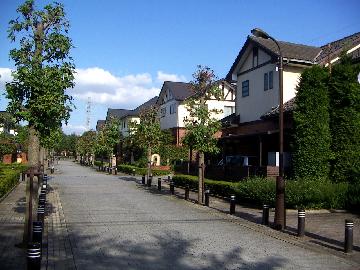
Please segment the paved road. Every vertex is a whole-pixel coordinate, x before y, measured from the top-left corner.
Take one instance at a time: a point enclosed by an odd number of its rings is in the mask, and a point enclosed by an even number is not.
[[[59,173],[49,181],[55,195],[61,214],[49,226],[49,235],[59,232],[59,228],[67,228],[60,233],[67,234],[61,238],[61,249],[49,256],[50,261],[49,268],[57,268],[62,264],[63,268],[90,269],[219,269],[358,269],[359,265],[321,250],[307,249],[272,236],[257,227],[253,231],[248,223],[214,211],[173,197],[148,190],[134,182],[131,176],[110,176],[99,173],[90,168],[82,167],[71,162],[61,161],[59,167]],[[61,253],[66,254],[66,260],[59,259]],[[53,243],[49,243],[50,248],[54,252]]]

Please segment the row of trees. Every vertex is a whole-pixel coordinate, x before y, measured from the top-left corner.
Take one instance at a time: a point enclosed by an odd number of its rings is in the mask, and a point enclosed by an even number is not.
[[[334,65],[331,69],[318,66],[314,66],[304,71],[297,89],[296,104],[297,108],[294,113],[295,130],[294,151],[294,168],[295,176],[300,179],[310,179],[314,180],[331,179],[335,182],[360,182],[360,85],[357,77],[360,70],[360,66],[353,63],[349,57],[343,56],[338,64]]]

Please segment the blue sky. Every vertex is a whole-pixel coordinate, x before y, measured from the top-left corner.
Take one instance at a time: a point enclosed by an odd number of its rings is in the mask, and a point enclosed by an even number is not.
[[[297,43],[319,46],[360,31],[360,1],[332,0],[277,1],[273,0],[261,1],[221,0],[184,0],[178,1],[164,0],[105,0],[101,1],[57,0],[63,3],[71,26],[70,35],[76,48],[71,53],[75,61],[77,70],[76,79],[76,87],[68,92],[73,96],[77,109],[73,111],[68,126],[63,128],[66,133],[76,132],[81,133],[85,130],[86,114],[86,101],[91,98],[91,128],[95,129],[96,121],[105,118],[107,108],[121,108],[132,109],[159,93],[163,80],[190,81],[198,63],[213,68],[219,79],[226,75],[252,28],[260,27],[277,39]],[[7,38],[8,21],[17,17],[16,8],[24,1],[14,0],[0,0],[0,91],[4,94],[4,81],[11,79],[9,73],[14,67],[8,56],[9,51],[14,45]],[[5,110],[7,102],[3,95],[0,99],[0,110]],[[42,7],[51,1],[35,0],[37,7]]]

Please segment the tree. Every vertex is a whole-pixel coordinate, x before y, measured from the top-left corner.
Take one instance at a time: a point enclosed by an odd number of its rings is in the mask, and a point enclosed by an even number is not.
[[[205,169],[204,160],[204,153],[215,153],[219,152],[219,148],[217,146],[217,141],[214,136],[216,132],[220,130],[221,126],[220,122],[213,116],[221,112],[216,109],[209,110],[207,102],[211,97],[219,100],[223,97],[214,73],[209,67],[198,66],[198,68],[193,75],[193,81],[190,82],[193,93],[185,102],[190,117],[185,119],[186,134],[184,140],[185,144],[192,147],[194,150],[198,151],[199,159],[198,158],[199,171],[198,175],[199,179],[198,186],[198,203],[203,203],[204,195],[204,173]]]
[[[154,149],[160,145],[162,137],[162,132],[160,126],[160,122],[158,116],[158,106],[150,106],[140,112],[139,119],[140,117],[140,123],[134,123],[135,134],[134,137],[138,145],[143,148],[147,153],[148,169],[148,178],[151,173],[151,157]]]
[[[88,157],[94,154],[94,147],[96,140],[96,132],[91,130],[83,133],[78,139],[76,143],[76,152],[83,157]]]
[[[39,160],[39,136],[48,136],[52,130],[61,128],[61,122],[69,119],[71,108],[71,97],[65,93],[65,90],[74,86],[74,65],[69,53],[73,43],[67,35],[70,22],[66,21],[63,5],[58,3],[51,5],[46,5],[43,10],[35,10],[34,0],[28,0],[18,8],[17,12],[21,15],[16,19],[10,21],[8,36],[12,42],[19,40],[19,46],[10,51],[10,56],[15,63],[16,69],[13,73],[13,81],[6,84],[7,97],[10,101],[8,105],[8,111],[14,113],[18,120],[24,120],[28,122],[29,128],[29,165],[36,165]]]
[[[119,126],[120,128],[119,122],[120,121],[115,118],[111,118],[110,120],[106,122],[104,126],[98,133],[96,137],[96,142],[94,146],[94,151],[96,155],[100,155],[101,157],[105,156],[109,158],[113,155],[115,146],[120,143],[120,133]]]
[[[334,157],[331,168],[331,174],[334,181],[339,182],[345,181],[352,182],[360,181],[360,85],[356,79],[360,70],[360,66],[352,63],[350,58],[344,56],[340,59],[340,63],[333,66],[329,84],[330,107],[331,117],[330,125],[332,136],[332,142],[331,147]]]
[[[313,66],[302,73],[299,84],[297,88],[296,101],[296,108],[294,111],[294,173],[296,178],[301,179],[309,179],[313,180],[328,179],[329,173],[329,163],[331,155],[330,147],[331,137],[329,125],[330,120],[329,113],[329,101],[327,85],[328,81],[328,73],[326,69],[319,66]]]

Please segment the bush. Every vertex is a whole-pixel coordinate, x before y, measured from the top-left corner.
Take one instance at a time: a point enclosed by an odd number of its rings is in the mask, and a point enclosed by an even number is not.
[[[8,192],[18,183],[20,175],[21,172],[25,171],[28,167],[24,165],[18,164],[11,164],[7,165],[1,164],[0,167],[0,198],[2,197]]]
[[[128,174],[132,174],[134,169],[135,169],[135,174],[140,175],[148,174],[147,173],[147,168],[140,168],[135,166],[129,165],[117,165],[118,171],[123,172]],[[170,171],[168,170],[160,170],[152,169],[152,174],[153,176],[157,176],[166,175],[170,173]]]
[[[295,209],[299,208],[312,209],[326,208],[327,209],[343,209],[348,205],[354,208],[360,204],[360,184],[348,189],[348,183],[333,183],[329,181],[298,181],[288,180],[286,183],[286,190],[285,194],[286,207]],[[234,194],[238,202],[251,204],[260,207],[266,203],[273,207],[275,206],[276,190],[276,184],[275,180],[256,177],[254,178],[249,178],[241,182],[235,183],[205,179],[205,186],[210,189],[211,194],[224,197],[229,197]],[[173,180],[177,186],[185,187],[187,184],[192,189],[197,190],[198,184],[197,176],[179,175],[174,175]]]
[[[348,189],[347,198],[347,205],[346,205],[348,209],[355,210],[359,211],[360,207],[360,181],[358,181],[358,182],[350,184]]]

